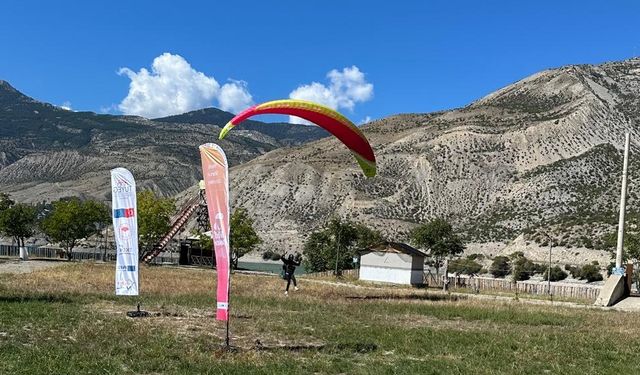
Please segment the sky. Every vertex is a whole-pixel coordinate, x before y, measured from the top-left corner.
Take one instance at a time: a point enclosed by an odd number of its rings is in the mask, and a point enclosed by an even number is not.
[[[0,76],[22,92],[37,99],[74,110],[118,114],[134,114],[152,118],[213,106],[236,113],[252,104],[288,97],[318,101],[337,109],[357,124],[399,113],[422,113],[464,106],[485,95],[540,70],[571,64],[594,64],[640,56],[640,2],[636,1],[362,1],[241,1],[163,1],[159,0],[59,1],[3,0],[0,4]]]

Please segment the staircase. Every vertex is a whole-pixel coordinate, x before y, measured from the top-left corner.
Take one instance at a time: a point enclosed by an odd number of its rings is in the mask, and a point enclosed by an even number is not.
[[[148,263],[161,253],[170,241],[180,230],[186,223],[200,205],[200,197],[195,197],[187,202],[182,210],[175,218],[168,232],[155,244],[151,250],[142,254],[141,259],[144,262]]]

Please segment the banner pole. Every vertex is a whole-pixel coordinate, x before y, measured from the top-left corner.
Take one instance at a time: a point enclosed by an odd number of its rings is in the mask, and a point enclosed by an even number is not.
[[[230,316],[231,318],[230,311],[230,291],[231,283],[230,285],[231,273],[229,269],[228,280],[228,287],[227,296],[228,306],[226,324],[226,332],[225,345],[227,350],[231,349],[230,348]]]

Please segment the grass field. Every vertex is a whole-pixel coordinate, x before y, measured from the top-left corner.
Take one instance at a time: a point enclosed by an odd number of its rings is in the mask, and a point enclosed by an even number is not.
[[[224,334],[224,325],[213,318],[215,275],[211,270],[142,267],[141,275],[142,307],[153,313],[152,317],[135,319],[127,318],[125,312],[133,309],[139,298],[113,296],[113,265],[68,264],[22,275],[0,275],[0,374],[245,374],[249,373],[284,374],[344,373],[349,374],[491,374],[495,373],[552,374],[640,373],[637,348],[640,344],[639,314],[529,304],[517,301],[493,301],[449,296],[427,290],[349,287],[330,285],[317,281],[300,280],[302,289],[286,297],[282,294],[283,282],[275,277],[234,274],[232,282],[232,343],[238,348],[231,353],[220,349]]]

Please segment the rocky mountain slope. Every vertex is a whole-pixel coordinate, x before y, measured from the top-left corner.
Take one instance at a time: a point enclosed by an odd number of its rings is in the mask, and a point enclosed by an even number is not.
[[[581,65],[543,71],[499,90],[464,108],[432,114],[401,114],[368,124],[363,129],[376,153],[379,175],[367,180],[345,147],[332,137],[298,147],[275,150],[231,170],[233,207],[246,207],[254,218],[267,248],[298,249],[306,235],[333,215],[349,218],[375,227],[394,239],[402,239],[411,228],[434,217],[445,217],[463,230],[468,240],[477,242],[508,241],[525,232],[528,238],[543,244],[550,235],[558,245],[605,248],[605,238],[616,222],[621,168],[621,152],[625,129],[632,132],[632,158],[629,208],[633,213],[640,208],[637,182],[640,175],[635,160],[640,142],[640,58],[595,66]]]
[[[119,166],[131,168],[140,187],[153,189],[162,195],[173,195],[196,183],[201,177],[198,144],[215,141],[221,125],[234,115],[215,109],[196,111],[197,121],[193,121],[194,112],[157,120],[149,120],[140,117],[101,115],[90,112],[73,112],[27,97],[4,81],[0,81],[0,191],[10,193],[15,200],[30,202],[55,199],[67,196],[89,196],[100,199],[109,199],[109,169]],[[226,151],[231,165],[237,165],[276,148],[321,138],[326,135],[315,128],[307,127],[293,129],[290,124],[267,124],[252,121],[248,128],[241,127],[220,143]],[[289,137],[278,138],[287,129],[293,134]]]

